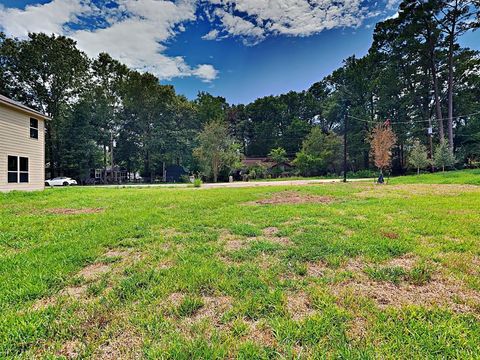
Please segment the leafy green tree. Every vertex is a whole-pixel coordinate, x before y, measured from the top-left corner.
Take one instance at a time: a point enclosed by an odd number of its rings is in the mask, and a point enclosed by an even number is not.
[[[279,148],[272,149],[269,154],[269,156],[274,162],[278,163],[282,163],[287,161],[288,159],[286,150],[281,147],[277,147]]]
[[[233,170],[239,167],[241,158],[240,147],[235,143],[233,139],[228,133],[227,127],[222,121],[216,120],[212,120],[205,124],[203,129],[198,136],[198,147],[194,149],[194,155],[199,161],[204,174],[213,179],[214,183],[218,181],[218,177],[221,171],[225,169],[229,171]]]
[[[454,165],[456,161],[455,157],[453,153],[446,142],[444,141],[439,144],[435,149],[433,158],[435,166],[439,168],[442,168],[442,172],[444,172],[446,167],[449,167]]]
[[[123,106],[122,93],[129,71],[126,66],[113,59],[108,54],[102,53],[91,63],[93,79],[89,93],[93,94],[92,107],[93,121],[95,125],[95,140],[103,149],[103,166],[105,170],[109,162],[107,158],[107,148],[113,149],[113,143],[119,141],[119,132],[122,119],[122,112]],[[115,162],[117,159],[109,158]]]
[[[174,127],[172,112],[172,105],[175,101],[176,97],[173,87],[171,86],[160,85],[158,79],[154,75],[147,73],[141,74],[132,70],[129,74],[124,86],[124,121],[123,125],[124,129],[128,129],[129,135],[133,139],[138,155],[142,164],[141,171],[142,175],[146,181],[152,181],[156,174],[161,173],[163,163],[166,159],[169,131]]]
[[[219,120],[225,120],[226,114],[228,108],[228,104],[224,97],[217,97],[210,94],[206,92],[199,92],[194,102],[197,106],[198,116],[202,125],[212,120],[212,119]]]
[[[466,0],[441,0],[439,3],[441,7],[437,13],[435,18],[439,24],[439,29],[445,34],[448,72],[447,83],[448,115],[447,119],[448,137],[450,150],[453,151],[454,147],[454,129],[453,125],[454,119],[454,89],[456,81],[455,74],[455,58],[458,52],[458,43],[459,37],[470,30],[478,28],[478,24],[475,20],[480,19],[480,5],[478,1]]]
[[[252,165],[247,168],[248,178],[251,179],[257,179],[264,178],[267,174],[268,171],[267,166],[261,163],[257,163],[257,164]]]
[[[95,134],[96,128],[92,119],[92,103],[91,99],[83,99],[72,107],[71,112],[65,117],[65,121],[60,131],[61,147],[63,150],[60,159],[60,166],[63,170],[64,174],[81,181],[85,181],[89,179],[91,170],[96,168],[100,164],[101,154],[100,149],[95,141]]]
[[[302,174],[306,176],[315,175],[322,175],[331,172],[337,172],[342,153],[341,150],[341,146],[342,142],[340,137],[333,133],[325,133],[320,128],[314,127],[303,143],[301,151],[297,155],[294,163]]]
[[[74,40],[63,36],[41,34],[29,34],[27,40],[2,42],[8,47],[8,51],[3,53],[1,62],[8,64],[9,79],[14,82],[9,84],[10,91],[18,99],[43,112],[52,117],[52,121],[46,122],[46,160],[50,167],[51,177],[63,171],[60,167],[60,158],[63,151],[61,147],[61,135],[70,107],[84,90],[88,83],[88,76],[89,60],[86,55],[77,48]]]
[[[411,166],[417,169],[417,174],[419,174],[421,169],[426,168],[431,162],[428,156],[427,149],[419,140],[415,140],[409,155],[409,162]]]

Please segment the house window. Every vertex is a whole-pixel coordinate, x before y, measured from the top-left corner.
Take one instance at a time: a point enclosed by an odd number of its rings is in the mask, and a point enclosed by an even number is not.
[[[19,182],[22,183],[28,183],[29,181],[29,159],[24,157],[20,157],[19,160],[20,165],[19,174]]]
[[[16,156],[8,156],[8,183],[17,183],[18,181],[18,157]]]
[[[8,183],[29,183],[29,159],[25,157],[8,156]]]
[[[38,139],[38,120],[33,118],[30,118],[30,137],[34,139]]]

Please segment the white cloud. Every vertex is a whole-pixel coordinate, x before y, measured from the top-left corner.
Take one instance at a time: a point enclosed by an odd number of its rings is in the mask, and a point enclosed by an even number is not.
[[[378,13],[370,11],[362,5],[362,0],[341,0],[337,1],[323,0],[209,0],[213,13],[219,17],[221,21],[222,30],[230,35],[253,39],[254,43],[262,40],[270,35],[307,36],[329,29],[345,27],[356,27],[362,24],[365,19],[377,15]]]
[[[205,40],[216,40],[218,38],[219,32],[217,29],[213,29],[206,34],[202,36],[202,39]]]
[[[386,7],[388,10],[392,10],[398,8],[399,4],[400,4],[401,0],[387,0]]]
[[[205,81],[211,81],[219,75],[213,66],[207,64],[189,65],[182,56],[172,57],[165,54],[168,42],[181,32],[185,31],[185,25],[200,18],[209,21],[213,28],[201,38],[205,40],[219,40],[230,36],[239,38],[247,45],[255,45],[270,36],[284,35],[291,36],[309,36],[328,29],[359,26],[368,18],[380,14],[364,7],[363,0],[170,0],[115,0],[116,7],[97,5],[91,0],[52,0],[45,4],[33,5],[20,9],[0,7],[0,27],[10,36],[25,37],[28,32],[42,32],[60,34],[70,36],[78,42],[79,47],[91,56],[95,56],[101,52],[107,52],[130,67],[154,73],[161,79],[169,79],[184,76],[195,76]],[[379,5],[388,9],[394,6],[400,0],[385,0]],[[85,16],[95,23],[85,23]],[[74,30],[68,25],[78,23]]]
[[[255,44],[259,42],[264,39],[264,30],[260,27],[256,25],[251,22],[246,20],[239,16],[232,15],[232,14],[218,7],[215,11],[215,15],[219,18],[222,24],[224,30],[229,34],[235,36],[243,36],[245,44]]]
[[[204,64],[205,65],[200,65],[195,69],[192,72],[193,75],[197,76],[202,79],[203,79],[204,82],[209,82],[217,78],[218,74],[218,70],[215,69],[212,65]]]
[[[77,20],[77,16],[91,12],[93,10],[93,6],[90,1],[72,0],[54,0],[49,3],[41,5],[28,5],[24,10],[13,8],[0,8],[0,26],[3,28],[7,35],[20,37],[24,37],[30,32],[42,32],[50,34],[52,33],[59,34],[64,33],[64,23],[73,22]]]
[[[170,79],[175,77],[192,76],[198,77],[204,81],[211,81],[216,78],[217,72],[211,65],[203,64],[192,67],[186,63],[183,57],[171,57],[164,54],[166,48],[165,43],[181,31],[184,23],[196,20],[196,0],[179,0],[175,2],[160,0],[117,0],[118,7],[113,9],[97,8],[89,2],[80,0],[54,0],[44,5],[30,6],[23,10],[15,9],[0,9],[1,25],[8,35],[23,37],[29,32],[43,32],[67,35],[76,40],[80,49],[92,57],[101,52],[107,52],[113,57],[129,66],[139,70],[152,72],[161,79]],[[108,23],[106,27],[73,31],[66,28],[65,24],[74,20],[87,12],[102,17]]]

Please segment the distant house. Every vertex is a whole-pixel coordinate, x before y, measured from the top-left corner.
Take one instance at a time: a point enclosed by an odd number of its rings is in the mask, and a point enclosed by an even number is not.
[[[165,172],[164,177],[165,181],[171,183],[182,182],[183,178],[184,177],[188,176],[188,173],[181,165],[177,165],[173,164],[175,165],[170,165],[165,168]]]
[[[0,96],[0,191],[23,190],[43,190],[45,185],[45,122],[49,117],[20,103],[1,95]]]
[[[244,169],[247,173],[249,169],[257,167],[261,167],[265,169],[267,175],[275,177],[290,176],[294,168],[294,167],[289,161],[278,163],[267,157],[251,158],[247,157],[242,160],[242,165]]]
[[[120,184],[125,182],[130,181],[130,175],[127,170],[116,165],[114,166],[108,166],[104,169],[97,169],[91,170],[90,178],[84,182],[87,184]]]

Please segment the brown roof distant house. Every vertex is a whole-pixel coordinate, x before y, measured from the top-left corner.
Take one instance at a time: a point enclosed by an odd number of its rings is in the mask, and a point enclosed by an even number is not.
[[[45,137],[44,135],[45,123],[50,118],[43,114],[22,104],[0,94],[0,191],[23,190],[44,190],[45,176],[44,166],[45,160]]]
[[[294,167],[293,164],[287,161],[285,162],[277,163],[268,157],[250,158],[247,157],[242,160],[242,165],[245,167],[252,167],[257,165],[265,167],[268,171],[287,172],[291,170]]]

